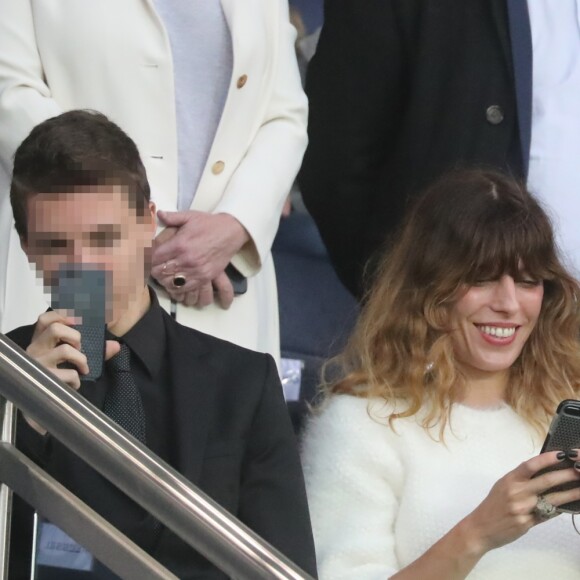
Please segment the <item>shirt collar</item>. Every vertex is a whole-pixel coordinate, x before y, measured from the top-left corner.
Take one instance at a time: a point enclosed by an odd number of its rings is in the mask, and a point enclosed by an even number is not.
[[[139,360],[152,378],[156,377],[161,370],[164,357],[166,340],[162,309],[153,290],[149,288],[151,303],[150,307],[140,320],[122,337],[116,337],[107,332],[108,336],[114,340],[119,340],[128,345],[131,351]]]

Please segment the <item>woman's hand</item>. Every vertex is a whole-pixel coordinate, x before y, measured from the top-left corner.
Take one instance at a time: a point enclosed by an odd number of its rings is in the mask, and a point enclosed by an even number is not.
[[[514,541],[526,533],[529,529],[543,521],[534,511],[540,496],[556,507],[566,503],[580,499],[580,486],[568,491],[546,493],[549,489],[561,484],[574,481],[580,482],[580,472],[572,468],[553,471],[534,477],[539,471],[559,463],[566,456],[561,452],[548,452],[535,457],[523,463],[496,482],[487,496],[474,511],[461,521],[419,558],[390,578],[400,580],[421,578],[421,580],[462,580],[466,578],[477,563],[486,552]]]
[[[154,244],[152,263],[152,275],[166,290],[172,299],[190,306],[206,306],[214,302],[214,290],[220,304],[225,308],[229,307],[234,297],[232,285],[224,271],[231,259],[250,238],[243,226],[230,214],[212,214],[190,210],[181,212],[158,212],[159,219],[167,226],[157,237]],[[183,275],[186,281],[183,286],[176,288],[173,283],[175,274]]]
[[[539,471],[557,464],[564,459],[562,452],[548,452],[535,457],[525,462],[503,477],[494,485],[486,499],[463,521],[465,531],[474,543],[477,550],[483,553],[511,542],[523,535],[532,527],[544,521],[534,512],[540,495],[547,501],[557,507],[572,501],[580,500],[580,487],[565,491],[545,493],[555,486],[574,481],[580,482],[580,473],[571,468],[553,471],[534,477]]]

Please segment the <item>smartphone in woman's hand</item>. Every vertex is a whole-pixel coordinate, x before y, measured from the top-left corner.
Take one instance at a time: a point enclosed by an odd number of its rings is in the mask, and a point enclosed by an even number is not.
[[[558,451],[566,451],[574,449],[580,449],[580,401],[574,400],[564,400],[559,405],[555,415],[551,423],[549,431],[543,445],[541,452]],[[535,476],[551,471],[562,469],[571,468],[573,464],[573,460],[567,458],[559,463],[551,467],[538,472]],[[558,506],[558,510],[569,513],[580,513],[580,500]],[[546,493],[571,489],[580,486],[580,481],[573,481],[550,489]]]

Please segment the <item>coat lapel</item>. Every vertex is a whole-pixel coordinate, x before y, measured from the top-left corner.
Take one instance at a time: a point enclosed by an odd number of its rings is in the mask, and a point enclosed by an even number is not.
[[[208,375],[203,355],[208,351],[198,340],[193,332],[175,323],[166,317],[167,350],[169,359],[174,406],[174,414],[173,419],[176,469],[194,484],[198,482],[207,437],[210,414],[208,411],[211,403],[211,387],[208,383]]]

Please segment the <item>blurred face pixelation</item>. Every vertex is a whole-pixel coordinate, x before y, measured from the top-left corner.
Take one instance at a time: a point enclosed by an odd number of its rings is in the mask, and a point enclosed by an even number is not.
[[[112,185],[79,188],[65,193],[37,194],[28,200],[27,213],[28,238],[23,243],[23,247],[31,261],[42,275],[45,288],[49,288],[60,268],[73,264],[107,271],[111,282],[107,299],[107,323],[115,322],[130,309],[137,308],[143,297],[150,264],[150,255],[155,228],[155,206],[151,202],[141,216],[129,202],[129,195],[123,186]]]

